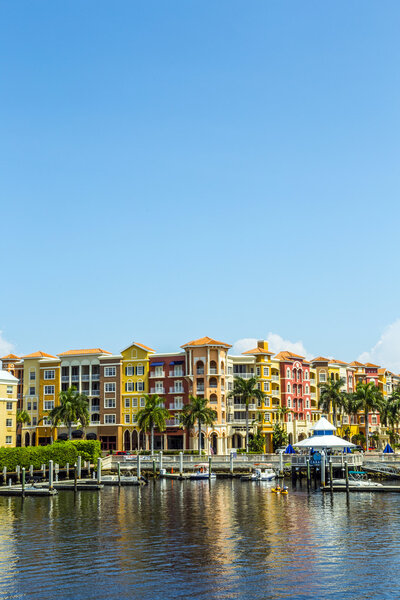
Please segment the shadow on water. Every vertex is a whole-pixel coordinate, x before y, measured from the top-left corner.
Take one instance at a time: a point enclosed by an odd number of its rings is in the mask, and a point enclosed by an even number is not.
[[[271,493],[271,484],[232,480],[187,482],[164,480],[139,488],[106,488],[100,493],[63,492],[52,498],[0,498],[0,598],[15,599],[23,598],[48,600],[60,597],[67,599],[184,598],[231,599],[382,598],[400,596],[400,585],[395,574],[400,560],[398,495],[350,494],[322,494],[312,488],[308,495],[306,481],[298,481],[287,496]]]

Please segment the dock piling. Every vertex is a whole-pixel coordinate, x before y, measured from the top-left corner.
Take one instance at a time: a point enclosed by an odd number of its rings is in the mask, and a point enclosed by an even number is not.
[[[75,462],[74,467],[74,492],[77,492],[77,465]]]
[[[43,463],[41,468],[42,472],[42,476],[44,480],[46,477],[46,465],[44,464]]]
[[[233,478],[234,472],[234,463],[233,456],[233,452],[231,449],[230,456],[230,473]]]
[[[329,462],[329,473],[330,487],[330,491],[333,492],[333,468],[332,457]]]
[[[77,460],[77,475],[78,479],[81,479],[82,469],[82,460],[81,455],[78,455]]]
[[[138,454],[137,457],[137,476],[138,480],[140,479],[141,475],[141,468],[140,464],[141,460],[140,454]]]
[[[53,468],[53,462],[51,459],[49,462],[49,482],[48,486],[49,490],[52,490],[53,488],[53,473],[54,475]]]
[[[212,462],[212,458],[210,455],[208,459],[209,467],[209,479],[211,479],[211,474]]]
[[[118,479],[118,487],[121,487],[121,466],[120,462],[117,463]]]
[[[349,475],[348,462],[346,458],[345,463],[345,474],[346,488],[346,492],[349,493]]]
[[[22,498],[25,498],[25,467],[23,467],[22,470]]]
[[[102,464],[101,462],[101,458],[98,458],[97,461],[97,483],[100,484],[101,484],[101,478],[102,480],[101,471]]]
[[[20,483],[21,468],[18,464],[16,467],[16,470],[17,482]]]
[[[179,453],[179,473],[182,478],[183,475],[183,453],[181,450]]]
[[[7,483],[7,468],[5,465],[3,468],[3,485],[6,485]]]
[[[162,449],[159,453],[159,470],[161,473],[161,471],[163,467],[163,452]]]
[[[154,457],[152,461],[153,476],[155,477],[156,475],[156,461]]]
[[[284,471],[283,462],[283,453],[282,450],[279,454],[279,474],[282,478],[283,476],[283,469]]]
[[[324,451],[322,451],[321,454],[321,487],[325,487],[326,483],[326,456]]]
[[[68,480],[69,478],[70,466],[68,462],[67,462],[65,466],[66,472],[66,479]]]
[[[33,465],[30,465],[29,470],[30,479],[31,478],[33,478]]]
[[[307,490],[309,493],[310,489],[311,478],[310,465],[310,460],[307,458],[306,462],[307,466]]]

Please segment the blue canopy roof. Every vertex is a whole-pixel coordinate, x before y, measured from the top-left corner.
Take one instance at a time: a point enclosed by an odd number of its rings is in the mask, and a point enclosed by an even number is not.
[[[150,364],[151,367],[156,366],[160,366],[164,365],[164,362],[154,362]]]
[[[394,453],[394,451],[390,445],[389,442],[384,449],[383,452],[384,453]]]
[[[284,453],[287,454],[294,454],[295,452],[295,451],[292,445],[290,443],[286,448]]]

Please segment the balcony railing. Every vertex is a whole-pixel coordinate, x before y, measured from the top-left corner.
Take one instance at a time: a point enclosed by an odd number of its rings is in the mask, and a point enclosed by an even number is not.
[[[254,377],[254,373],[233,373],[234,377],[239,377],[243,379],[251,379],[249,378]]]
[[[100,389],[96,389],[92,388],[92,389],[91,395],[94,396],[99,396],[100,393]]]
[[[169,377],[183,377],[183,373],[181,370],[180,372],[170,371],[169,373]]]
[[[94,373],[92,373],[92,381],[98,381],[100,378],[100,374]]]
[[[196,391],[199,393],[202,393],[200,392],[204,393],[204,385],[199,385],[196,387]]]
[[[61,380],[63,382],[69,382],[69,375],[62,375]]]
[[[311,392],[310,397],[312,400],[316,399],[316,393],[312,393]]]
[[[196,374],[199,375],[204,375],[204,368],[199,368],[196,370]]]
[[[233,407],[234,410],[246,411],[246,405],[244,404],[234,404]],[[249,411],[254,410],[258,409],[257,408],[256,404],[249,404],[248,407]]]
[[[209,370],[209,374],[212,375],[216,375],[217,373],[217,368],[211,368],[210,366]]]
[[[280,382],[279,381],[279,376],[277,375],[272,375],[271,377],[272,381]]]
[[[166,422],[166,426],[169,427],[174,427],[179,426],[179,419],[167,419]]]
[[[90,377],[90,375],[88,374],[83,374],[81,378],[82,381],[89,381]]]
[[[158,387],[156,388],[154,387],[150,389],[150,393],[153,394],[164,394],[165,392],[165,388],[163,387]]]
[[[71,377],[71,381],[74,382],[78,382],[79,380],[79,375],[72,375]]]
[[[183,394],[184,392],[184,391],[183,387],[170,387],[169,389],[169,393]]]
[[[152,378],[164,378],[165,376],[165,371],[161,371],[157,373],[153,372],[150,372],[149,377]]]

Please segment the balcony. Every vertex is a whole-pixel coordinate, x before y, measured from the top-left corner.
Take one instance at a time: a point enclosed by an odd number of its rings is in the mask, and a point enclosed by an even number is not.
[[[166,426],[169,427],[175,427],[179,426],[179,419],[167,419],[166,422]]]
[[[316,393],[310,393],[310,398],[313,400],[317,399],[316,398]]]
[[[196,388],[196,392],[199,393],[204,393],[204,385],[198,385]]]
[[[209,387],[214,389],[218,387],[218,384],[216,383],[211,383],[210,382]]]
[[[96,389],[92,388],[92,390],[91,395],[94,396],[99,396],[100,394],[100,389]]]
[[[152,378],[164,378],[165,376],[165,371],[161,371],[157,373],[153,372],[150,372],[149,377]]]
[[[96,412],[100,412],[100,405],[92,405],[90,409],[90,411],[96,413]]]
[[[177,372],[173,371],[169,371],[169,377],[183,377],[183,371]]]
[[[279,397],[280,395],[280,390],[278,389],[272,389],[271,394],[273,395],[271,396]]]
[[[156,388],[154,387],[150,389],[150,393],[153,394],[165,394],[165,388],[163,387],[158,387]]]
[[[91,425],[99,425],[100,423],[100,419],[96,420],[91,419],[90,424]]]
[[[83,374],[81,378],[82,381],[89,381],[90,377],[90,375],[88,374]]]
[[[96,373],[92,373],[92,381],[98,381],[100,378],[100,374]]]
[[[71,381],[74,382],[78,382],[79,380],[79,375],[72,375],[71,377]]]
[[[272,381],[279,382],[279,378],[280,379],[278,375],[272,375],[271,378]]]
[[[172,404],[173,405],[170,405],[169,409],[170,411],[181,410],[183,409],[183,405],[181,404],[176,405]]]
[[[197,375],[204,375],[204,368],[198,368],[196,372]]]
[[[169,393],[174,394],[183,394],[184,392],[184,391],[183,387],[170,387],[169,389]]]
[[[61,380],[63,382],[69,382],[69,375],[62,375]]]
[[[216,375],[217,373],[217,368],[211,368],[210,366],[209,371],[209,375]]]
[[[239,377],[243,379],[249,379],[253,377],[254,377],[254,373],[233,373],[234,377]]]
[[[246,405],[244,404],[234,404],[233,407],[234,410],[241,411],[245,411],[246,409]],[[248,410],[251,411],[253,411],[257,409],[257,408],[256,404],[249,404],[248,406]]]

